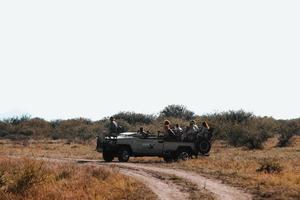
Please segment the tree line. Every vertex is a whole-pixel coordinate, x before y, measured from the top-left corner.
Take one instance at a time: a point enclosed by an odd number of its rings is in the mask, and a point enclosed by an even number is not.
[[[194,120],[198,124],[204,121],[208,122],[210,126],[215,128],[214,137],[215,140],[219,139],[227,141],[231,145],[239,147],[244,146],[250,149],[256,149],[263,148],[263,143],[270,137],[278,137],[278,147],[289,146],[291,139],[294,135],[300,135],[300,118],[291,120],[277,120],[271,117],[262,117],[256,116],[252,113],[243,110],[222,112],[203,115],[197,115],[192,111],[181,105],[168,105],[160,111],[157,115],[151,114],[146,114],[131,112],[120,112],[114,115],[115,118],[125,131],[137,131],[142,126],[146,130],[154,134],[163,130],[162,122],[166,119],[170,120],[174,124],[178,123],[183,127],[187,126],[190,120]],[[82,118],[49,121],[39,118],[32,118],[26,114],[22,116],[5,119],[0,121],[0,138],[5,139],[17,140],[32,139],[65,139],[77,141],[85,141],[94,139],[97,135],[107,134],[109,125],[108,116],[98,121],[92,121],[88,119]]]

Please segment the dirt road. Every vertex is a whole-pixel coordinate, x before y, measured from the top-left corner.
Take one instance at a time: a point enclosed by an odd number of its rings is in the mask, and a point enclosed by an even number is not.
[[[57,158],[33,157],[29,157],[34,159],[58,162],[73,162],[86,165],[110,167],[118,167],[121,173],[125,175],[130,176],[140,181],[150,188],[159,200],[168,200],[201,199],[209,199],[232,200],[251,200],[252,196],[236,188],[227,185],[218,180],[213,179],[209,179],[193,172],[159,166],[159,164],[125,163],[114,162],[108,163],[97,160],[74,159],[68,158],[63,158],[55,159]],[[19,156],[8,156],[11,157],[21,157]]]
[[[165,200],[179,200],[188,199],[189,194],[185,192],[181,191],[181,188],[171,182],[166,180],[166,179],[162,180],[161,178],[153,176],[154,175],[150,173],[142,170],[134,170],[122,168],[120,172],[128,176],[130,176],[140,181],[146,185],[147,187],[151,189],[154,194],[156,194],[158,199]]]
[[[252,199],[251,195],[244,192],[233,187],[224,184],[219,181],[220,180],[209,179],[193,172],[190,172],[181,170],[155,166],[150,164],[130,163],[114,163],[114,165],[116,165],[120,167],[120,169],[138,170],[144,172],[150,171],[153,172],[157,173],[170,175],[175,176],[190,182],[197,185],[198,189],[200,190],[205,188],[206,189],[212,193],[215,199],[230,200],[248,200]],[[101,163],[99,164],[102,165],[111,165],[113,164]]]

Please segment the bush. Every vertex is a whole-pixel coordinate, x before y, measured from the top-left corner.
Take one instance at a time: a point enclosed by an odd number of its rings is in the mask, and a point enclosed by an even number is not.
[[[55,132],[52,132],[49,136],[51,139],[56,140],[60,139],[60,137],[59,133]]]
[[[63,120],[58,123],[53,123],[56,127],[49,136],[54,139],[64,139],[77,140],[75,139],[83,140],[87,140],[96,138],[96,136],[105,132],[105,128],[103,123],[95,122],[94,123],[89,120],[81,118],[77,119]]]
[[[202,116],[201,115],[201,120],[210,122],[211,126],[215,128],[215,138],[218,139],[228,139],[227,134],[233,130],[231,130],[235,125],[239,125],[244,124],[253,119],[255,119],[255,117],[252,113],[243,111],[243,110],[234,111],[230,111],[210,114]]]
[[[280,136],[278,137],[278,141],[277,146],[280,147],[284,147],[289,146],[291,142],[290,139],[295,135],[299,135],[300,133],[300,124],[299,120],[293,120],[291,121],[282,121],[280,126],[279,128],[279,132]]]
[[[9,133],[8,132],[4,130],[0,130],[0,137],[4,137],[8,135]]]
[[[274,134],[272,129],[271,129],[263,120],[259,119],[254,120],[254,119],[244,123],[240,124],[236,124],[230,127],[227,133],[227,139],[229,143],[230,144],[234,146],[244,146],[250,149],[259,149],[263,148],[263,143],[270,137]]]
[[[254,118],[254,117],[253,113],[247,112],[246,112],[243,110],[240,110],[236,111],[230,111],[221,113],[223,120],[234,124],[237,123],[243,123],[248,121]]]
[[[160,117],[167,118],[172,117],[177,118],[181,118],[186,120],[190,120],[194,118],[194,112],[193,112],[189,110],[184,106],[182,105],[167,105],[160,113]]]
[[[260,166],[256,171],[258,172],[262,172],[270,174],[271,173],[280,173],[283,169],[283,168],[278,162],[271,160],[266,159],[262,160],[260,163],[259,162]]]
[[[146,124],[150,124],[155,118],[155,116],[154,115],[150,115],[138,113],[132,112],[121,112],[119,113],[114,115],[113,117],[117,119],[121,119],[125,121],[130,124],[142,123]]]
[[[56,181],[64,179],[68,179],[71,178],[72,174],[74,174],[74,170],[76,170],[72,167],[67,167],[67,168],[62,170],[62,171],[59,172],[55,178]]]
[[[2,120],[5,121],[3,122],[13,125],[17,125],[23,122],[30,120],[31,116],[26,114],[24,115],[23,115],[19,117],[17,116],[18,117],[14,117]]]
[[[290,141],[293,136],[293,134],[289,133],[282,133],[278,138],[277,148],[278,147],[286,147],[290,145],[291,143],[291,141]]]
[[[5,180],[4,176],[5,172],[1,167],[0,170],[0,188],[5,184]]]
[[[21,166],[17,166],[15,169],[14,177],[12,178],[12,182],[10,183],[8,187],[8,191],[14,193],[18,194],[22,194],[32,187],[34,185],[39,183],[43,181],[45,177],[44,168],[43,162],[39,162],[27,160]]]

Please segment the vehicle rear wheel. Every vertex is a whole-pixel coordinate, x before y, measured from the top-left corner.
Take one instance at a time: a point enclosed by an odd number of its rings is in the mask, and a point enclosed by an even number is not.
[[[130,150],[127,148],[121,148],[118,153],[118,160],[121,162],[127,162],[129,160],[130,156]]]
[[[199,152],[204,155],[205,154],[209,153],[210,149],[211,149],[211,145],[209,141],[205,139],[203,139],[199,141],[197,145]]]
[[[187,150],[186,150],[182,149],[184,150],[179,150],[177,154],[177,156],[178,160],[182,160],[185,161],[191,158],[191,155],[189,151]]]
[[[175,157],[177,157],[173,154],[175,153],[170,151],[165,151],[167,152],[164,152],[163,157],[164,161],[168,163],[170,163],[174,161],[175,161]]]
[[[105,162],[111,162],[114,158],[113,154],[108,152],[103,152],[103,158]]]
[[[170,156],[164,156],[163,159],[165,162],[169,163],[173,162],[173,158]]]

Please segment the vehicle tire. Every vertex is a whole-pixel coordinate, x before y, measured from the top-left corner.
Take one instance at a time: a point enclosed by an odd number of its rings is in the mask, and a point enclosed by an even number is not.
[[[190,151],[189,151],[186,149],[181,149],[183,150],[179,150],[177,153],[177,159],[180,160],[185,161],[191,158],[191,156]]]
[[[108,152],[103,152],[103,158],[105,162],[111,162],[114,158],[113,154]]]
[[[173,152],[167,151],[165,152],[164,153],[163,158],[165,162],[169,163],[173,162],[175,157]]]
[[[164,156],[163,159],[165,162],[169,163],[173,162],[173,158],[170,156]]]
[[[130,156],[130,149],[125,147],[124,147],[120,149],[118,153],[118,158],[119,162],[127,162],[129,160]]]
[[[201,139],[199,142],[198,140],[197,147],[200,153],[204,155],[205,154],[209,153],[210,149],[211,149],[211,145],[209,141],[206,139]]]
[[[204,137],[209,141],[211,141],[213,135],[214,129],[215,128],[212,128],[208,130],[207,133],[205,133]]]

